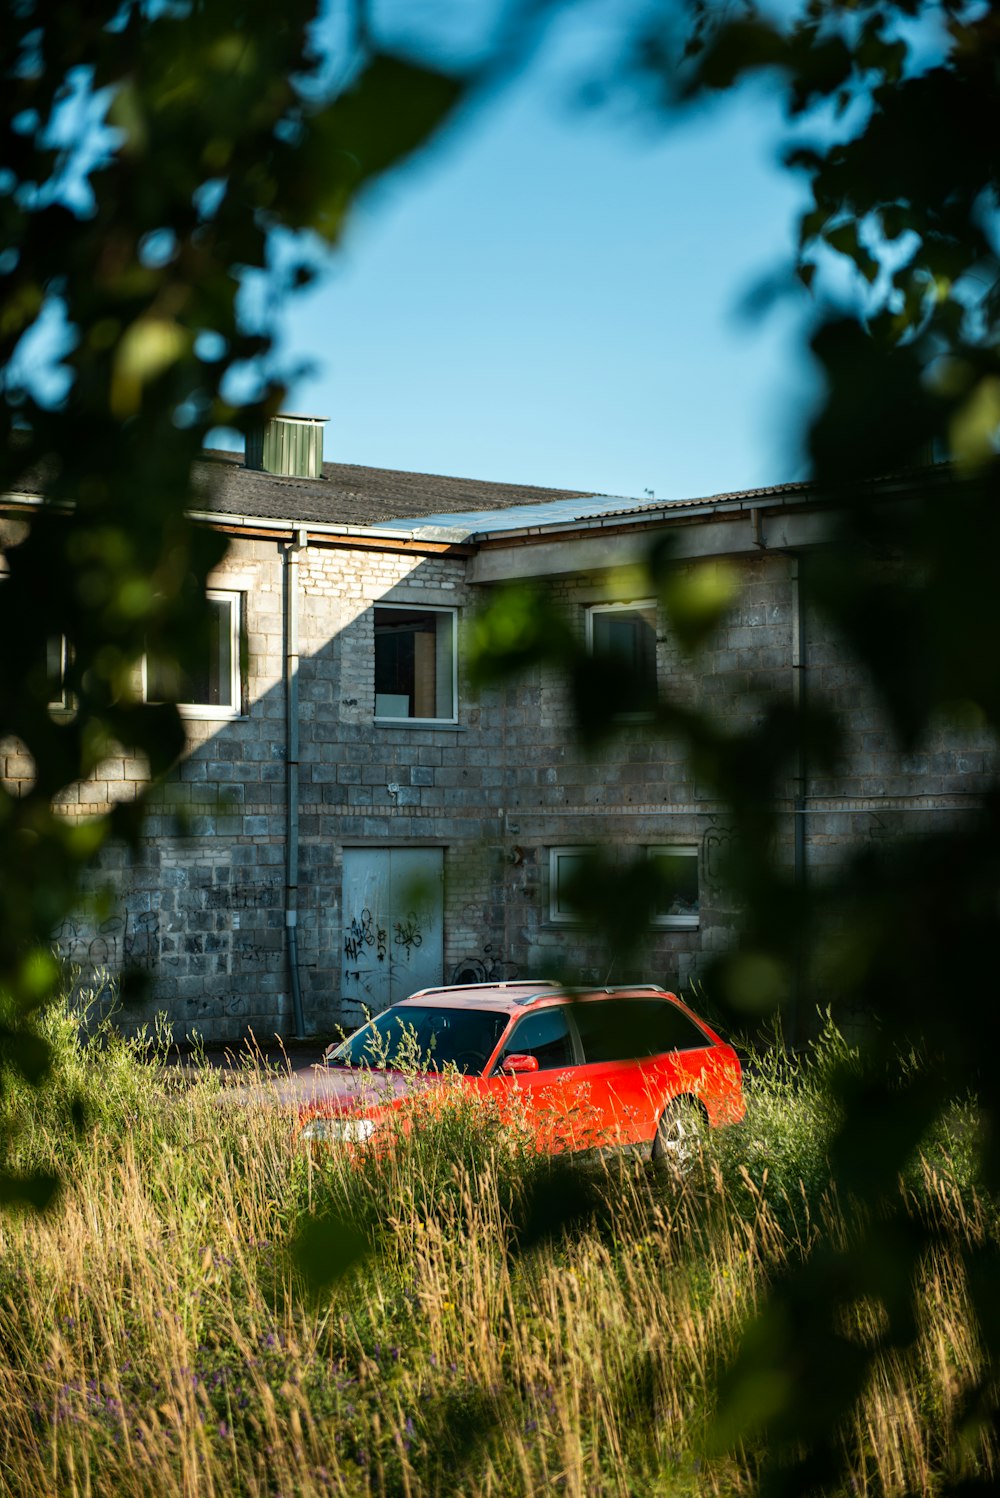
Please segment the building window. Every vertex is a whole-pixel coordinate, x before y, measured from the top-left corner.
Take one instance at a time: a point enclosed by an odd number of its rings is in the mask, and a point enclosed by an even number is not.
[[[200,667],[188,673],[167,669],[161,663],[148,658],[144,663],[144,694],[147,701],[175,700],[183,715],[210,718],[229,718],[239,716],[242,710],[240,655],[241,594],[210,589],[206,595],[209,614],[209,633],[207,647]]]
[[[455,610],[418,607],[380,606],[374,610],[375,655],[375,715],[377,719],[396,721],[416,719],[455,723],[457,717],[456,673],[457,667]]]
[[[651,925],[663,929],[697,929],[700,915],[699,892],[698,847],[693,844],[652,845],[640,851],[654,866],[652,873],[656,881],[656,902],[651,918]],[[580,879],[594,850],[581,845],[550,848],[549,853],[549,918],[553,923],[578,924],[581,918],[570,899],[575,887],[579,889]],[[635,857],[635,849],[631,854],[621,853],[621,857]]]
[[[549,915],[551,921],[564,924],[579,923],[580,919],[578,912],[570,902],[568,893],[572,888],[575,881],[579,881],[584,868],[589,850],[584,846],[551,847],[549,861]]]
[[[654,864],[659,888],[654,924],[659,927],[677,929],[693,929],[698,926],[700,913],[698,848],[692,844],[670,844],[647,847],[647,858]]]
[[[655,710],[657,698],[656,637],[656,605],[652,600],[633,604],[594,605],[587,611],[587,645],[592,655],[612,669],[608,674],[616,698],[609,706],[614,715],[647,714]]]
[[[67,646],[65,635],[49,636],[46,642],[46,674],[48,686],[48,707],[57,712],[64,712],[70,710],[71,704],[66,684]]]

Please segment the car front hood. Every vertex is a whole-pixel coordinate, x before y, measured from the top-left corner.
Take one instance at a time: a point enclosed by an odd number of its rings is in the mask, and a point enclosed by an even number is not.
[[[398,1072],[373,1069],[333,1068],[321,1064],[298,1068],[275,1078],[225,1090],[224,1099],[233,1103],[254,1104],[308,1112],[337,1113],[360,1112],[391,1106],[404,1097],[439,1086],[444,1079],[437,1075],[408,1075]]]

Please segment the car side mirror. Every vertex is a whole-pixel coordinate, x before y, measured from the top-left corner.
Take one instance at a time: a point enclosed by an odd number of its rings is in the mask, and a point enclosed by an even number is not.
[[[503,1074],[529,1073],[537,1072],[539,1067],[537,1056],[519,1053],[512,1053],[503,1058],[500,1069]]]

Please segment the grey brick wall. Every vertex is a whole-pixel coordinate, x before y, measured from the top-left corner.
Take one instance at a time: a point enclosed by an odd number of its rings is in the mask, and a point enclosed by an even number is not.
[[[457,727],[374,724],[373,610],[382,601],[471,609],[476,601],[463,558],[312,545],[301,556],[299,959],[307,1024],[317,1030],[358,1018],[340,1002],[344,925],[341,888],[344,847],[433,846],[445,850],[444,977],[540,976],[567,949],[600,982],[607,977],[606,958],[584,932],[549,919],[549,851],[556,846],[607,843],[628,859],[652,844],[678,843],[697,847],[701,901],[698,929],[651,931],[643,976],[683,987],[705,959],[735,942],[739,917],[719,880],[720,859],[729,835],[726,812],[696,781],[679,745],[637,724],[625,727],[613,745],[588,758],[575,741],[565,683],[550,669],[476,695],[463,680]],[[111,849],[99,874],[106,900],[54,933],[61,952],[82,965],[136,966],[149,977],[148,993],[125,1017],[135,1027],[165,1009],[181,1034],[196,1030],[209,1040],[291,1031],[291,1004],[284,954],[286,791],[283,665],[283,558],[273,542],[237,538],[213,583],[246,594],[249,714],[233,721],[188,720],[190,751],[169,784],[157,791],[139,858]],[[834,773],[810,780],[807,824],[810,867],[819,876],[857,842],[964,813],[986,786],[996,746],[982,734],[945,725],[908,756],[897,750],[873,692],[819,620],[808,619],[810,692],[836,709],[844,728],[844,749]],[[732,610],[695,668],[659,617],[656,648],[659,690],[740,730],[754,720],[761,692],[790,690],[793,670],[793,590],[790,558],[766,553],[736,560],[740,584]],[[61,799],[66,816],[84,816],[143,785],[144,766],[122,754]],[[608,600],[608,575],[595,573],[552,582],[553,598],[582,635],[588,606]],[[30,782],[32,766],[17,744],[1,744],[0,771],[13,790]],[[792,786],[784,787],[779,856],[791,858]]]

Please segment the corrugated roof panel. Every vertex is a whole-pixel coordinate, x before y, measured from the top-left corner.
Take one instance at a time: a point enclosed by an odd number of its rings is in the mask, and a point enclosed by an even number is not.
[[[493,509],[444,512],[400,517],[382,524],[383,529],[411,530],[419,527],[464,528],[466,534],[508,529],[519,529],[584,520],[610,513],[632,513],[648,506],[648,500],[629,502],[620,496],[589,495]]]

